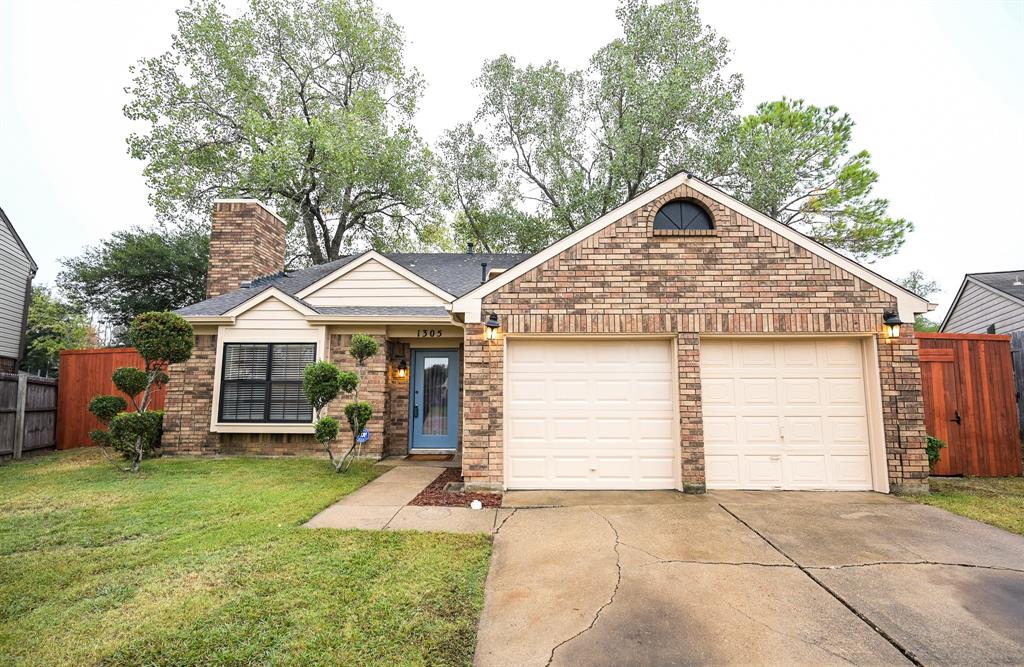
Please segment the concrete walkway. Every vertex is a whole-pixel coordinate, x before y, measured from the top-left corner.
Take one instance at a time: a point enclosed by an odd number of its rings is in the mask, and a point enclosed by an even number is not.
[[[715,492],[700,496],[655,492],[587,493],[518,492],[506,494],[506,504],[518,506],[496,532],[475,659],[476,667],[548,665],[843,665],[1024,664],[1024,538],[944,511],[873,493]]]
[[[319,513],[305,525],[310,528],[359,529],[372,530],[408,530],[430,532],[491,533],[511,511],[491,509],[473,510],[467,507],[424,507],[407,505],[444,470],[443,466],[408,465],[396,467]]]

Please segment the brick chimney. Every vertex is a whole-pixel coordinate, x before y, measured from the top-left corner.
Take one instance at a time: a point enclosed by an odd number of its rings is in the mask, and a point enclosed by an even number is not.
[[[222,199],[214,200],[210,241],[210,250],[206,297],[210,298],[239,288],[243,282],[282,272],[284,268],[286,226],[283,220],[257,200],[245,199]]]

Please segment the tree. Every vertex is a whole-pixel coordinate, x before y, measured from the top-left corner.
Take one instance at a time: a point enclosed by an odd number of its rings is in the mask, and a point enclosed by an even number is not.
[[[419,74],[405,65],[403,31],[388,15],[377,11],[369,0],[252,0],[243,14],[230,17],[217,0],[195,0],[178,12],[178,30],[167,53],[140,61],[132,70],[134,77],[124,111],[128,118],[147,124],[149,130],[129,136],[130,155],[147,162],[144,173],[153,191],[150,198],[162,219],[179,220],[190,214],[204,218],[214,197],[254,197],[271,202],[286,219],[297,224],[307,259],[318,264],[338,258],[355,242],[365,241],[377,247],[399,243],[413,232],[409,224],[430,201],[430,155],[411,122],[423,86]]]
[[[361,381],[361,372],[366,360],[379,353],[379,344],[370,336],[363,334],[354,334],[350,342],[349,353],[356,361],[359,372],[343,371],[330,362],[322,361],[308,365],[303,372],[303,391],[313,409],[316,420],[314,426],[314,437],[324,448],[335,471],[340,473],[347,469],[354,451],[358,457],[361,443],[360,434],[372,417],[373,409],[370,404],[359,400],[358,388]],[[352,434],[352,444],[341,457],[336,458],[333,452],[332,445],[340,430],[340,423],[336,418],[325,414],[326,407],[342,392],[354,395],[354,401],[344,406],[344,412]]]
[[[585,71],[568,71],[553,61],[541,66],[520,66],[507,54],[485,63],[476,84],[483,96],[476,116],[479,132],[460,125],[447,135],[441,145],[443,179],[454,193],[449,202],[462,217],[463,233],[487,248],[532,250],[581,227],[682,168],[704,172],[712,149],[732,125],[742,86],[741,77],[724,73],[729,60],[727,43],[701,22],[695,1],[675,0],[650,6],[645,0],[625,0],[616,12],[625,33],[595,53]],[[508,201],[531,203],[530,215],[510,215]],[[509,221],[518,229],[502,233]],[[461,152],[463,160],[450,159]]]
[[[122,338],[126,335],[131,322],[142,313],[176,309],[203,300],[205,296],[209,249],[208,230],[198,228],[144,230],[137,227],[129,230],[114,232],[111,237],[86,250],[78,257],[62,259],[63,268],[57,280],[59,286],[75,303],[93,310]]]
[[[744,118],[735,131],[724,136],[718,152],[718,163],[709,175],[710,179],[733,193],[740,200],[787,225],[796,227],[824,244],[862,259],[870,259],[892,255],[901,247],[913,225],[906,220],[887,217],[889,201],[870,195],[879,175],[870,166],[870,154],[866,151],[851,152],[853,122],[848,114],[841,114],[836,106],[820,107],[784,98],[778,101],[762,103],[755,113]]]
[[[62,300],[56,296],[46,286],[34,286],[32,290],[26,335],[26,355],[22,365],[23,370],[49,377],[56,377],[58,372],[59,352],[65,349],[77,349],[91,347],[93,332],[87,316],[83,310]]]
[[[927,277],[923,270],[915,269],[899,282],[902,286],[925,299],[942,290],[938,282]],[[921,332],[931,332],[938,331],[940,325],[922,314],[918,314],[915,319],[914,330]]]
[[[119,396],[101,395],[92,398],[88,408],[108,430],[96,429],[89,434],[105,455],[107,446],[119,453],[130,465],[122,471],[138,472],[143,458],[149,455],[159,446],[163,412],[148,409],[154,390],[168,382],[167,368],[171,364],[181,363],[189,359],[194,345],[194,333],[190,324],[182,318],[170,312],[149,312],[139,316],[131,323],[128,338],[144,360],[144,369],[123,366],[112,373],[113,384],[130,400],[132,409],[128,411],[128,402]]]

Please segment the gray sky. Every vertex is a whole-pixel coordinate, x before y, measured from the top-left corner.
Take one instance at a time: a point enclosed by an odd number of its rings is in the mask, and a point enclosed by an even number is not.
[[[1018,202],[1024,168],[1024,0],[946,2],[703,0],[702,18],[732,43],[734,68],[746,78],[745,108],[785,95],[820,105],[835,104],[855,119],[854,149],[867,148],[881,177],[875,192],[891,200],[890,214],[912,220],[918,227],[898,256],[877,262],[873,269],[895,279],[918,267],[942,283],[938,314],[947,308],[965,272],[1024,269],[1024,220]],[[75,2],[0,0],[0,202],[40,265],[38,282],[53,283],[60,257],[73,255],[117,229],[151,222],[141,164],[128,158],[124,141],[132,126],[121,114],[129,66],[139,58],[163,52],[175,27],[177,1]],[[423,73],[428,86],[417,120],[422,133],[431,142],[443,129],[473,116],[478,96],[470,84],[484,59],[506,52],[522,63],[555,59],[569,67],[583,67],[591,52],[617,35],[614,0],[518,0],[514,2],[378,0],[408,31],[408,61]]]

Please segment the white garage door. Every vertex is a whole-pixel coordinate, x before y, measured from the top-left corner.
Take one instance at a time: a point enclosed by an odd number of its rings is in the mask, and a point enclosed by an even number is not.
[[[702,393],[707,487],[712,488],[771,489],[824,489],[867,490],[872,488],[866,403],[861,343],[857,340],[744,341],[707,340],[701,341]]]
[[[672,345],[666,340],[519,340],[509,339],[507,353],[507,396],[506,400],[507,456],[506,487],[516,489],[646,489],[675,488],[676,480],[675,395]]]

